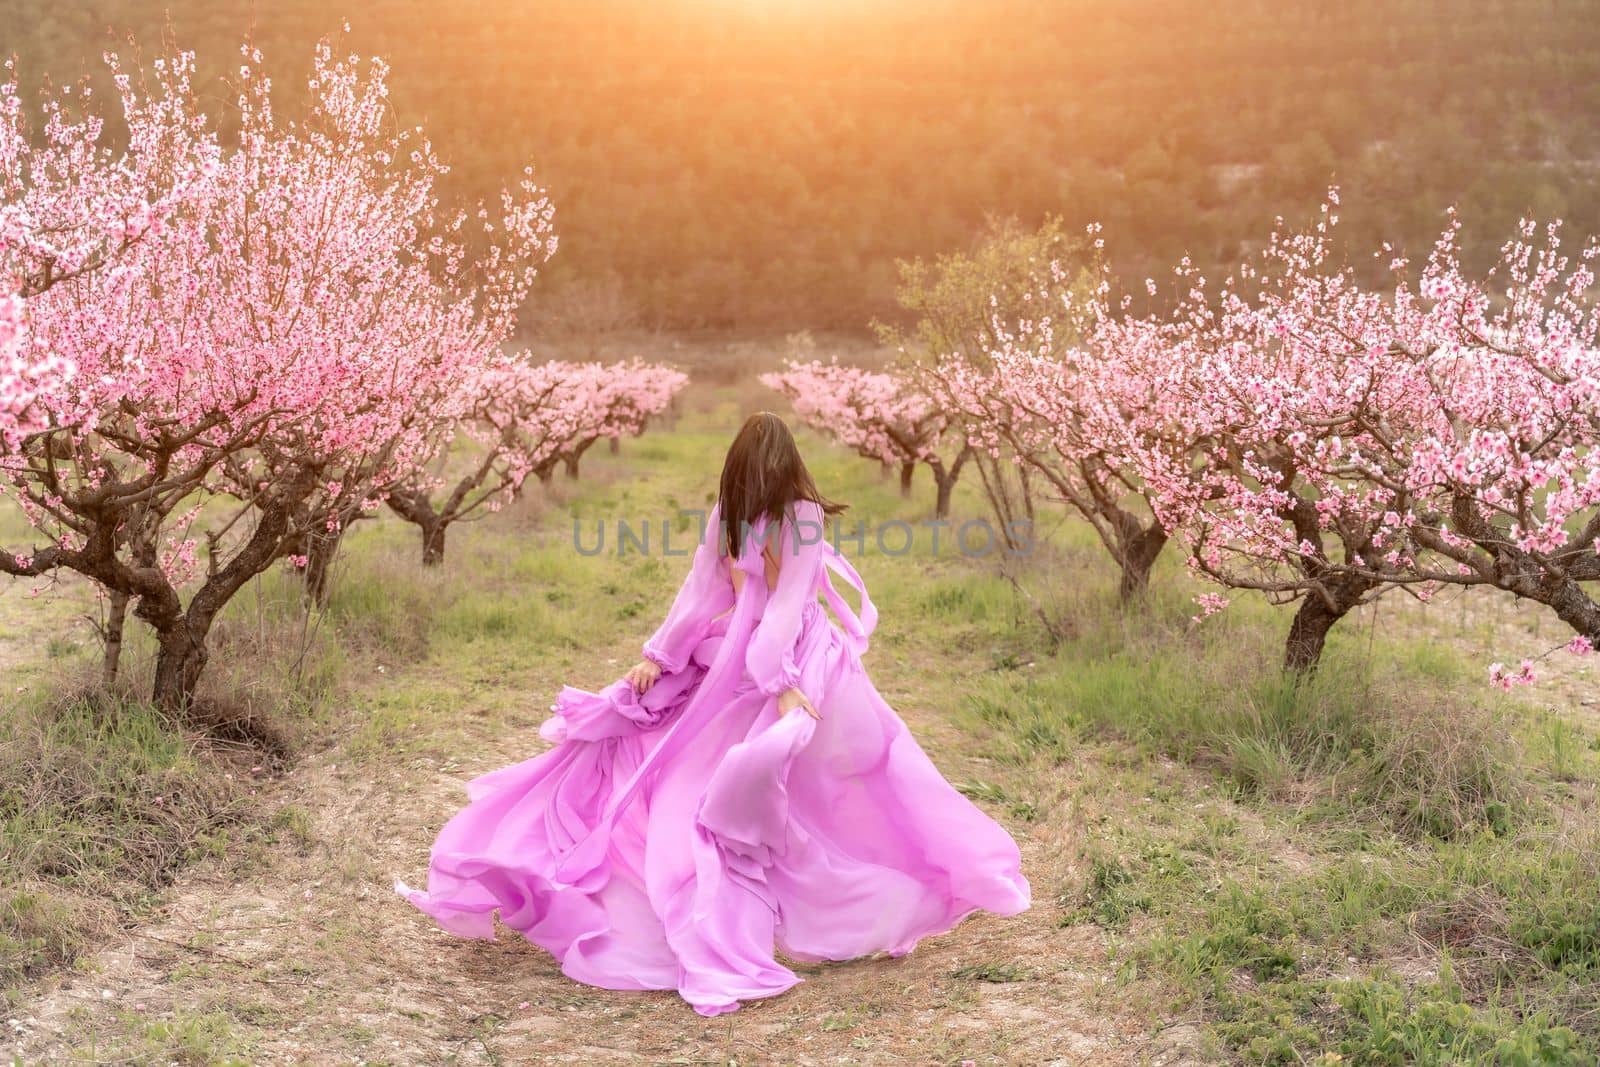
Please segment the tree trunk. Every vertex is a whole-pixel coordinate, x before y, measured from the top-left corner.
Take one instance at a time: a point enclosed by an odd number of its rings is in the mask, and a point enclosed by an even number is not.
[[[579,475],[579,464],[582,456],[599,438],[594,438],[583,442],[570,452],[565,455],[563,459],[567,476],[571,479],[577,479]]]
[[[421,491],[396,490],[388,496],[387,501],[389,507],[395,514],[418,527],[421,537],[421,558],[424,566],[434,566],[444,562],[446,531],[452,517],[448,504],[444,509],[436,509],[428,495]],[[452,503],[459,502],[453,497]]]
[[[937,492],[936,501],[936,519],[948,519],[953,491],[957,479],[954,474],[944,475],[935,472]]]
[[[1019,495],[1021,499],[1026,520],[1031,524],[1035,518],[1034,496],[1031,475],[1027,463],[1022,463],[1017,468],[1019,483]]]
[[[445,552],[447,523],[436,520],[430,523],[419,523],[422,533],[422,562],[424,566],[436,566],[443,563]]]
[[[1128,540],[1124,548],[1121,563],[1121,576],[1119,586],[1119,599],[1124,605],[1140,599],[1147,593],[1150,573],[1168,538],[1166,531],[1159,524],[1153,523]]]
[[[902,497],[911,497],[913,476],[916,468],[915,462],[908,462],[900,464],[900,492]]]
[[[155,629],[159,646],[151,698],[157,706],[211,732],[226,731],[228,736],[253,742],[270,739],[260,726],[245,720],[203,722],[194,705],[195,690],[208,658],[206,641],[215,619],[244,584],[281,558],[292,532],[292,520],[323,475],[312,467],[300,472],[274,495],[258,505],[258,518],[247,539],[228,563],[210,569],[184,610],[176,589],[166,579],[146,580],[139,590],[135,615]]]
[[[552,466],[545,465],[539,468],[536,473],[541,484],[547,486],[552,483],[554,475],[554,470]]]
[[[117,682],[124,636],[124,626],[130,598],[127,594],[112,590],[108,597],[108,611],[104,634],[103,683],[108,689]]]
[[[340,531],[309,536],[306,548],[307,563],[304,574],[306,596],[314,604],[320,607],[326,604],[330,585],[332,568],[342,541],[343,531],[342,526]]]
[[[1363,596],[1379,583],[1347,574],[1326,584],[1323,590],[1311,590],[1304,596],[1292,622],[1286,643],[1284,664],[1287,669],[1303,674],[1313,671],[1319,662],[1331,627],[1361,603]]]
[[[158,650],[152,700],[159,707],[176,716],[186,718],[193,704],[198,681],[206,662],[205,633],[194,634],[186,619],[165,632],[158,632]]]
[[[1032,523],[1031,498],[1020,488],[1015,494],[1007,484],[1007,468],[1010,464],[1004,464],[984,451],[976,451],[969,448],[962,456],[962,460],[969,456],[973,458],[992,512],[999,524],[999,532],[1007,550],[1016,551],[1023,545],[1016,532],[1019,525]],[[1026,497],[1027,504],[1020,514],[1014,497]],[[1022,475],[1019,469],[1019,484]]]
[[[1324,649],[1328,633],[1343,614],[1332,607],[1320,596],[1313,593],[1304,598],[1293,619],[1286,644],[1284,665],[1287,669],[1303,673],[1315,668]]]
[[[609,454],[616,455],[620,453],[620,436],[613,436],[609,438]]]

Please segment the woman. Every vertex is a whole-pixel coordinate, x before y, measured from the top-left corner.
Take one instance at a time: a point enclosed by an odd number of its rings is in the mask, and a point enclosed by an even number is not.
[[[1004,831],[945,782],[871,683],[859,661],[877,617],[859,575],[824,539],[824,518],[844,509],[821,498],[783,420],[764,412],[747,420],[727,453],[717,504],[669,615],[625,677],[596,694],[565,687],[541,732],[556,748],[468,783],[470,803],[445,826],[433,847],[427,892],[396,889],[454,934],[492,939],[493,915],[560,959],[569,978],[610,989],[675,989],[703,1016],[735,1011],[741,1001],[779,994],[802,980],[774,957],[813,961],[907,953],[922,937],[946,931],[974,909],[1014,915],[1030,903],[1016,845]],[[859,616],[834,587],[830,572],[860,592]]]

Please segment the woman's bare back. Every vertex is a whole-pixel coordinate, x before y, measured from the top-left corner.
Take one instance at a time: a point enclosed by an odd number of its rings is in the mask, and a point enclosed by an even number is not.
[[[763,547],[764,576],[769,592],[776,588],[780,569],[780,565],[770,542]],[[743,584],[747,576],[745,571],[733,565],[731,558],[725,558],[730,574],[736,597],[742,590]]]

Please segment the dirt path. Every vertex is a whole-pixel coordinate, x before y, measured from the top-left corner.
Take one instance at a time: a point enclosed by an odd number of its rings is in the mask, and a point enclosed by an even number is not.
[[[175,1062],[473,1064],[640,1062],[669,1063],[861,1063],[1174,1064],[1184,1061],[1176,1027],[1159,1036],[1118,990],[1097,929],[1062,925],[1057,896],[1074,883],[1072,832],[1047,813],[1033,824],[1014,823],[1037,900],[1032,911],[1012,920],[979,915],[904,959],[802,967],[805,985],[717,1021],[699,1018],[673,994],[615,993],[579,986],[561,976],[552,958],[511,934],[496,944],[446,936],[390,891],[396,876],[420,882],[433,832],[462,802],[467,777],[530,755],[538,715],[495,737],[464,709],[467,759],[341,764],[337,745],[265,788],[264,801],[307,813],[240,870],[239,861],[203,863],[184,874],[155,920],[130,932],[11,1012],[25,1032],[16,1050],[22,1062]],[[943,721],[908,713],[912,727],[952,780],[1004,774],[964,753],[965,734]],[[554,692],[553,679],[538,679],[536,692]]]

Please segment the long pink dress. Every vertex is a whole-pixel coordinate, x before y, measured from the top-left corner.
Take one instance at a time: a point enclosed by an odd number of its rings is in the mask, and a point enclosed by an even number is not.
[[[566,976],[609,989],[675,989],[703,1016],[735,1011],[741,1001],[780,994],[802,980],[774,957],[777,949],[795,961],[843,960],[879,952],[903,955],[925,936],[945,932],[975,909],[1014,915],[1030,904],[1017,847],[1008,834],[945,781],[868,679],[860,661],[877,616],[858,573],[824,538],[821,508],[801,500],[772,539],[760,522],[735,565],[750,575],[736,595],[713,509],[692,566],[664,623],[643,649],[663,675],[642,697],[621,680],[596,693],[565,687],[541,733],[555,748],[469,782],[469,802],[442,830],[433,846],[426,893],[397,883],[396,890],[455,935],[492,939],[494,916],[558,958]],[[800,708],[780,717],[776,697],[791,686],[808,695],[822,716],[818,722]],[[779,560],[777,586],[769,590],[762,555],[763,537]],[[859,615],[833,586],[830,571],[860,592]]]

